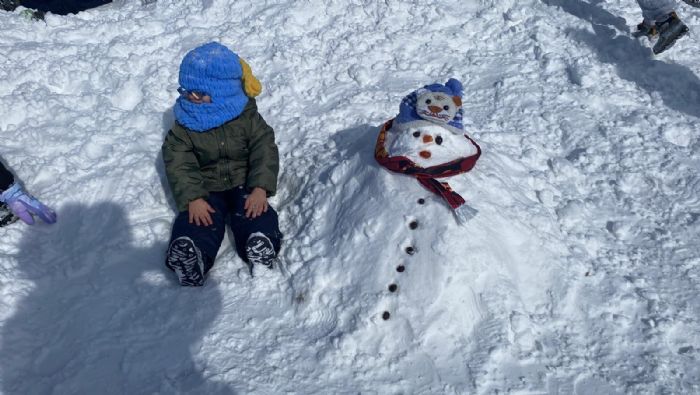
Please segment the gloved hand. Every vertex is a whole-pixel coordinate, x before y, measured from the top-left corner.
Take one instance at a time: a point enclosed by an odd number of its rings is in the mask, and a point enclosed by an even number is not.
[[[26,223],[30,225],[34,224],[33,214],[37,216],[45,222],[50,224],[55,223],[57,217],[55,212],[32,196],[25,191],[20,184],[15,182],[6,190],[0,196],[0,201],[5,202],[12,212]]]
[[[685,3],[691,6],[698,8],[700,8],[700,0],[683,0]]]
[[[37,21],[43,21],[45,16],[45,12],[44,11],[28,9],[24,9],[20,14],[21,15],[27,19]]]

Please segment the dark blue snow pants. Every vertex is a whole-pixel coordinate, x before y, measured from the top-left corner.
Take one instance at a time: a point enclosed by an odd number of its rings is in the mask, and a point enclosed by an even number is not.
[[[213,224],[208,226],[199,226],[194,223],[189,223],[189,211],[180,212],[174,222],[170,242],[180,237],[189,237],[200,250],[203,256],[205,273],[211,269],[225,234],[225,225],[229,224],[234,235],[237,254],[247,263],[245,248],[248,238],[252,233],[260,232],[266,235],[272,242],[276,252],[280,251],[282,235],[279,229],[278,216],[274,209],[269,205],[268,211],[253,219],[245,217],[244,205],[248,194],[244,187],[240,186],[223,192],[212,192],[206,200],[215,211],[211,216]]]
[[[19,3],[24,7],[34,9],[45,12],[49,12],[60,15],[65,15],[82,11],[100,6],[106,4],[111,3],[111,0],[23,0]]]

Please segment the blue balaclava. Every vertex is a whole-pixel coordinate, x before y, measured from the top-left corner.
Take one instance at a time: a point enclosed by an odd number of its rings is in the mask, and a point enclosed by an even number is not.
[[[401,102],[398,116],[394,119],[394,124],[399,130],[424,125],[440,125],[456,134],[460,134],[464,132],[462,103],[463,87],[460,81],[451,78],[444,84],[435,84],[427,85],[407,95]]]
[[[221,44],[214,42],[210,42],[192,50],[184,57],[180,66],[179,77],[179,83],[181,87],[189,91],[198,91],[210,96],[213,102],[199,104],[193,103],[181,96],[177,99],[174,108],[174,114],[177,121],[188,129],[198,132],[203,132],[221,125],[239,116],[242,112],[249,100],[245,93],[242,84],[243,71],[237,54]]]

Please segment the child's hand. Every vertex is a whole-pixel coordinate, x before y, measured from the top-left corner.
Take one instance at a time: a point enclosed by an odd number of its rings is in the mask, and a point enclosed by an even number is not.
[[[4,202],[14,214],[28,224],[31,225],[35,223],[33,216],[35,215],[42,219],[45,223],[52,224],[56,222],[56,213],[33,196],[27,193],[19,183],[14,183],[6,190],[0,194],[0,201]]]
[[[249,218],[255,218],[259,216],[268,209],[267,194],[264,189],[259,187],[255,187],[249,195],[245,202],[244,208],[246,212],[245,215]]]
[[[197,226],[208,226],[213,224],[210,214],[216,211],[202,198],[200,198],[190,202],[188,206],[189,216],[189,222],[190,224],[194,222]]]

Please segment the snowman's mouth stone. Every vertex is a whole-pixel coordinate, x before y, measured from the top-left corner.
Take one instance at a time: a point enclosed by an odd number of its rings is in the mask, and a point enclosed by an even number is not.
[[[423,110],[421,110],[419,114],[424,115],[433,118],[439,119],[443,121],[448,121],[450,117],[449,116],[448,114],[438,113],[434,113],[429,111]]]
[[[419,156],[425,159],[429,159],[432,156],[430,151],[424,150],[419,152]]]

